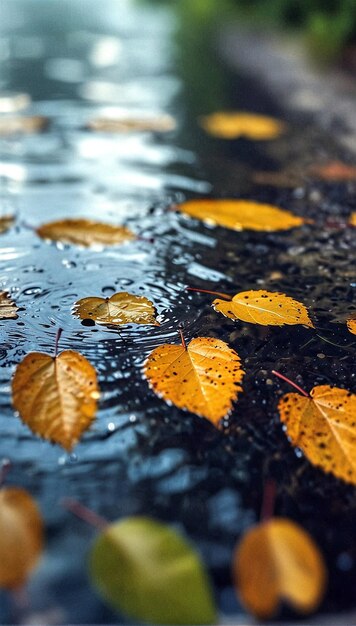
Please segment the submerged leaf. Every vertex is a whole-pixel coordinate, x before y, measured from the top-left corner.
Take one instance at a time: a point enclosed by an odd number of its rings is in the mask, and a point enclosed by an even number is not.
[[[41,238],[50,240],[76,244],[84,246],[99,245],[114,245],[123,243],[135,239],[134,233],[124,226],[117,226],[106,223],[102,223],[87,219],[66,219],[47,223],[37,228],[36,231]]]
[[[17,314],[18,308],[14,302],[10,298],[9,294],[4,291],[0,291],[0,319],[15,319],[19,316]]]
[[[274,518],[250,529],[243,537],[234,555],[234,577],[237,590],[241,600],[249,612],[259,619],[266,619],[274,617],[281,603],[285,602],[304,615],[313,612],[321,602],[326,587],[327,571],[320,551],[308,533],[295,523],[285,518]]]
[[[345,481],[356,484],[356,395],[347,390],[325,385],[313,387],[308,397],[295,393],[289,393],[283,396],[279,402],[280,419],[286,426],[288,435],[293,445],[300,448],[311,463],[322,468],[326,472],[330,472]]]
[[[238,354],[223,341],[213,338],[198,337],[192,340],[188,346],[165,344],[155,349],[148,357],[144,365],[144,374],[156,394],[178,407],[192,412],[209,420],[215,425],[231,411],[233,402],[242,388],[240,384],[244,375]]]
[[[233,139],[241,137],[245,137],[252,140],[269,140],[277,138],[285,131],[286,127],[284,123],[276,119],[270,117],[252,113],[242,112],[230,112],[217,112],[210,115],[200,117],[199,121],[204,130],[213,136],[225,139]]]
[[[347,327],[348,329],[351,333],[356,335],[356,316],[355,318],[351,318],[347,320]]]
[[[8,589],[15,589],[21,587],[26,581],[31,572],[37,564],[43,548],[43,521],[39,510],[35,502],[29,494],[23,489],[15,487],[2,487],[0,491],[0,587]]]
[[[240,200],[232,199],[226,200],[204,199],[185,201],[177,207],[181,212],[210,224],[222,226],[236,230],[274,231],[290,229],[308,222],[306,219],[296,216],[290,212],[271,205],[263,204],[248,200]]]
[[[176,624],[189,625],[214,623],[216,619],[216,611],[209,580],[199,556],[184,538],[164,524],[145,517],[134,517],[111,524],[96,540],[91,553],[90,570],[93,582],[105,600],[118,611],[122,612],[136,622],[149,622],[153,624]]]
[[[73,309],[73,313],[83,319],[91,319],[100,324],[109,325],[120,325],[133,323],[138,324],[159,325],[155,318],[155,309],[153,303],[145,297],[140,297],[126,292],[114,293],[110,298],[90,297],[84,298],[76,302]]]
[[[60,445],[67,450],[71,450],[76,444],[84,431],[88,429],[95,417],[99,393],[95,369],[85,357],[79,353],[71,350],[66,350],[55,357],[42,353],[29,353],[17,367],[12,383],[13,404],[25,424],[36,434],[42,437]]]
[[[41,116],[18,116],[14,117],[4,116],[0,118],[0,135],[23,134],[28,134],[40,132],[46,129],[49,122],[48,118]]]
[[[93,131],[115,133],[138,132],[146,131],[159,132],[167,132],[175,129],[176,125],[174,118],[169,115],[164,115],[160,116],[147,118],[97,118],[90,121],[88,125],[88,128]]]
[[[7,215],[0,217],[0,233],[4,233],[8,231],[12,226],[14,224],[15,220],[14,216],[10,215]]]
[[[235,294],[231,301],[216,299],[212,304],[214,309],[230,319],[239,320],[255,324],[280,326],[302,324],[313,328],[313,324],[310,319],[305,305],[284,294],[262,290],[251,290]]]

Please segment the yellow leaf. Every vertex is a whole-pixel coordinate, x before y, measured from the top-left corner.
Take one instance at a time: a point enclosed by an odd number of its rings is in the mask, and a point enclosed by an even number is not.
[[[54,357],[43,353],[29,353],[17,367],[12,383],[13,404],[23,421],[36,434],[55,443],[60,444],[63,448],[70,450],[76,445],[82,434],[91,424],[95,416],[99,394],[96,372],[94,368],[84,356],[72,350],[67,350]]]
[[[356,484],[356,395],[347,390],[325,385],[313,387],[310,393],[310,397],[294,393],[288,393],[281,398],[278,405],[281,421],[286,425],[287,434],[293,445],[300,448],[311,463],[322,468],[326,472],[330,472],[345,481]]]
[[[159,325],[155,318],[155,309],[153,303],[145,297],[140,297],[124,292],[113,294],[110,298],[88,297],[82,299],[75,303],[73,313],[83,319],[91,319],[100,324],[109,325],[120,325],[133,323],[138,324],[142,324]]]
[[[271,205],[263,204],[248,200],[240,200],[230,199],[226,200],[204,199],[185,201],[177,207],[181,212],[194,218],[199,219],[209,224],[222,226],[239,231],[243,230],[270,231],[287,230],[308,222],[306,219],[296,216],[290,212]]]
[[[41,238],[68,243],[72,243],[84,246],[99,245],[114,245],[123,243],[135,239],[135,235],[127,228],[123,226],[116,226],[87,219],[67,219],[50,222],[39,227],[36,231]]]
[[[356,212],[353,212],[350,217],[349,222],[349,223],[351,226],[355,226],[356,228]]]
[[[21,134],[29,134],[43,131],[47,127],[49,122],[48,118],[41,116],[18,116],[12,117],[8,116],[0,117],[0,135]]]
[[[43,524],[41,515],[35,502],[25,490],[15,487],[2,487],[0,491],[0,587],[8,589],[18,588],[25,583],[30,573],[37,564],[43,548]]]
[[[257,114],[241,112],[217,112],[210,115],[200,117],[199,121],[204,130],[213,136],[225,139],[233,139],[241,137],[245,137],[252,140],[269,140],[277,138],[286,130],[285,124],[280,121],[270,117]]]
[[[146,131],[159,132],[167,132],[175,129],[176,125],[175,120],[169,114],[150,118],[99,118],[91,120],[88,125],[88,128],[93,131],[115,133],[138,132]]]
[[[351,318],[347,320],[347,325],[348,329],[351,333],[356,335],[356,318]]]
[[[9,215],[4,215],[6,216],[0,217],[0,233],[3,233],[9,230],[14,223],[15,222],[15,218],[13,216]]]
[[[14,302],[10,298],[8,293],[4,291],[0,291],[0,319],[15,319],[19,316],[17,314],[18,308]]]
[[[144,365],[144,373],[155,393],[176,406],[206,418],[215,425],[232,410],[232,403],[242,389],[240,383],[244,375],[238,354],[223,341],[213,338],[198,337],[192,340],[188,346],[165,344],[155,349],[149,356]]]
[[[255,324],[280,326],[302,324],[313,328],[313,324],[310,319],[305,305],[284,294],[262,290],[241,292],[233,296],[232,300],[228,301],[219,299],[214,300],[212,304],[214,309],[230,319],[239,320]]]
[[[281,602],[286,602],[300,613],[305,614],[313,612],[321,602],[326,587],[327,573],[321,553],[309,534],[295,523],[285,518],[273,518],[250,529],[243,537],[234,555],[234,580],[241,600],[247,610],[259,619],[265,619],[274,617]]]

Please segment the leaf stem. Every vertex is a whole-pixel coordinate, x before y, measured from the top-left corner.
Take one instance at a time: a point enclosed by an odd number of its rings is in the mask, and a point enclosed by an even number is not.
[[[8,458],[4,458],[1,463],[0,474],[0,488],[3,487],[4,483],[9,472],[11,468],[11,462]]]
[[[185,351],[187,348],[184,336],[183,329],[181,328],[179,328],[179,333],[181,338],[181,342],[184,349]]]
[[[230,295],[220,292],[213,291],[204,289],[200,289],[191,287],[187,286],[189,287],[184,288],[188,291],[192,291],[202,293],[207,293],[213,295],[219,296],[230,301],[232,300],[232,297]]]
[[[63,331],[63,329],[62,328],[58,328],[56,335],[55,341],[54,356],[57,357],[58,352],[58,348],[61,335]]]
[[[274,370],[272,370],[272,374],[273,374],[278,377],[284,381],[288,383],[296,389],[306,397],[310,398],[310,394],[309,394],[299,386],[288,378],[282,374]]]
[[[108,525],[108,521],[104,518],[82,504],[76,500],[71,498],[64,498],[61,502],[62,506],[69,511],[85,522],[99,530],[105,530]]]
[[[270,520],[274,514],[276,494],[276,485],[274,480],[268,479],[265,484],[263,493],[263,497],[261,509],[260,519],[262,522]]]

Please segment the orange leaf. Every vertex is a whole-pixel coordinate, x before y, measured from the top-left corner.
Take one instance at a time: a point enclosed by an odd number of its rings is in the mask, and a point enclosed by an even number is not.
[[[235,552],[233,565],[235,585],[241,600],[249,612],[260,619],[272,618],[277,613],[280,602],[286,602],[299,612],[305,614],[312,612],[318,607],[325,591],[327,572],[321,553],[309,534],[295,523],[285,518],[274,518],[250,529],[243,537]]]
[[[109,325],[120,325],[133,323],[140,324],[159,325],[155,318],[155,309],[153,303],[143,296],[137,296],[124,292],[113,294],[110,298],[88,297],[82,299],[75,303],[73,313],[83,319],[91,319],[100,324]]]
[[[8,293],[4,291],[0,291],[0,319],[15,319],[19,316],[17,314],[18,308],[14,302],[10,298]]]
[[[339,182],[343,182],[356,180],[356,166],[352,166],[338,161],[333,161],[328,163],[314,166],[310,169],[310,174],[317,177],[327,181]]]
[[[223,341],[213,338],[198,337],[192,340],[188,346],[165,344],[155,349],[149,356],[144,365],[144,373],[155,393],[169,402],[180,408],[190,411],[209,420],[215,425],[232,410],[232,403],[242,389],[240,383],[244,375],[238,354]]]
[[[269,140],[277,138],[285,131],[285,124],[271,117],[245,112],[217,112],[210,115],[200,117],[199,121],[204,130],[213,136],[225,139],[233,139],[243,137],[254,140]]]
[[[310,397],[303,396],[297,393],[288,393],[281,398],[278,405],[281,421],[286,424],[287,434],[293,445],[298,447],[303,451],[310,462],[326,471],[331,473],[347,482],[356,484],[356,395],[344,389],[323,385],[314,387],[310,393]]]
[[[50,222],[41,226],[36,229],[37,234],[42,238],[67,243],[72,243],[84,246],[99,245],[117,245],[135,239],[135,235],[127,228],[123,226],[117,226],[106,223],[102,223],[87,219],[67,219]]]
[[[356,318],[351,318],[346,321],[348,329],[351,333],[356,335]]]
[[[350,217],[349,222],[349,223],[351,226],[355,226],[356,228],[356,212],[353,212]]]
[[[25,490],[15,487],[2,487],[0,491],[0,587],[10,589],[19,587],[25,583],[29,574],[37,564],[39,558],[43,548],[43,524],[41,515],[35,502]]]
[[[94,368],[84,356],[72,350],[67,350],[54,357],[43,353],[29,353],[17,367],[12,383],[13,404],[24,423],[28,425],[31,430],[42,437],[60,445],[67,450],[71,450],[78,441],[83,433],[91,424],[95,416],[99,394],[96,372]]]
[[[296,216],[290,212],[271,205],[263,204],[248,200],[241,200],[229,199],[225,200],[205,199],[185,201],[177,207],[182,213],[203,221],[208,224],[217,225],[233,229],[239,231],[244,230],[267,231],[267,232],[290,229],[308,222],[306,219]]]
[[[14,224],[15,220],[14,216],[10,215],[7,215],[0,217],[0,233],[4,233],[8,231],[12,226]]]

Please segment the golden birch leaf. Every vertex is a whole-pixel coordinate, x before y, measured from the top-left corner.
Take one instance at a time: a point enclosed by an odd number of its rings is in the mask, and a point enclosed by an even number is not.
[[[18,116],[12,117],[8,116],[0,117],[0,136],[15,134],[30,134],[43,131],[47,127],[49,122],[48,118],[41,116]]]
[[[134,240],[136,237],[133,232],[123,226],[117,226],[106,223],[102,223],[87,219],[65,219],[47,223],[37,228],[36,231],[41,238],[46,239],[85,246],[98,245],[115,245],[125,243],[123,242]]]
[[[288,393],[281,398],[278,406],[281,420],[286,426],[286,432],[292,444],[301,449],[311,463],[349,483],[356,484],[356,395],[347,390],[325,385],[313,387],[310,393],[310,397],[294,393]]]
[[[284,518],[273,518],[248,530],[237,547],[234,555],[233,568],[235,586],[241,601],[248,611],[260,620],[271,618],[276,615],[280,603],[285,602],[301,614],[309,614],[317,608],[324,595],[327,579],[327,572],[322,555],[310,535],[294,522]]]
[[[349,223],[351,226],[355,226],[356,228],[356,212],[353,212],[350,217],[349,222]]]
[[[302,324],[313,328],[313,324],[310,319],[305,305],[284,294],[262,290],[251,290],[235,294],[231,301],[219,299],[215,299],[212,305],[214,309],[230,319],[243,321],[255,324],[280,326]]]
[[[12,383],[13,407],[18,411],[23,422],[36,434],[52,442],[60,445],[69,451],[76,445],[84,431],[88,429],[95,417],[99,395],[96,372],[94,368],[84,356],[77,352],[71,350],[67,350],[54,357],[43,353],[29,353],[17,367]]]
[[[348,319],[346,323],[347,323],[347,327],[348,329],[351,333],[356,335],[356,318],[350,318],[352,319]]]
[[[235,139],[241,137],[253,140],[269,140],[278,138],[286,129],[285,124],[278,120],[267,116],[244,112],[217,112],[210,115],[200,117],[199,122],[203,129],[209,134],[219,138],[228,139]]]
[[[43,521],[39,510],[35,502],[29,494],[23,489],[15,487],[1,487],[0,492],[0,588],[15,589],[21,587],[26,581],[31,572],[37,564],[43,548]]]
[[[0,319],[15,319],[19,316],[17,314],[18,308],[14,302],[10,298],[8,293],[4,291],[0,291]]]
[[[167,132],[175,129],[176,123],[173,117],[169,115],[164,115],[160,116],[147,118],[97,118],[92,120],[88,123],[88,127],[91,131],[114,133],[141,132],[147,131],[158,132]]]
[[[15,220],[14,216],[9,215],[5,215],[5,216],[0,217],[0,234],[7,232],[12,226],[14,224]]]
[[[82,319],[91,319],[99,324],[110,325],[138,324],[159,325],[155,318],[155,309],[153,303],[145,297],[141,297],[125,292],[120,292],[106,298],[96,297],[86,297],[76,302],[73,309],[73,313]]]
[[[156,394],[179,408],[184,409],[206,418],[216,426],[222,418],[228,415],[232,408],[232,403],[236,400],[238,393],[242,391],[241,382],[244,374],[238,354],[223,341],[213,338],[198,337],[192,340],[188,346],[165,344],[155,349],[148,357],[144,365],[144,373],[150,385]]]
[[[290,212],[268,204],[263,204],[249,200],[245,200],[229,199],[225,200],[207,199],[199,199],[184,202],[177,207],[181,212],[192,217],[203,221],[208,224],[226,227],[238,231],[245,230],[264,231],[269,232],[283,230],[288,230],[308,222],[309,220],[296,216]]]

